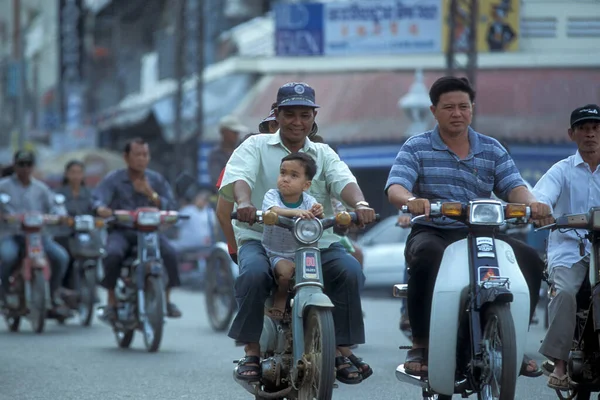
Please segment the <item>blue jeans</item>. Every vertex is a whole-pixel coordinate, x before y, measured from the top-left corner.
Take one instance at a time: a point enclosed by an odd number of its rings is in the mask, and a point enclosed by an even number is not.
[[[69,263],[69,256],[67,251],[50,237],[46,235],[42,235],[42,244],[50,262],[51,270],[51,292],[53,293],[60,288]],[[8,289],[8,280],[21,259],[21,250],[24,246],[24,236],[6,236],[0,242],[0,255],[2,284],[4,289]]]
[[[364,284],[365,278],[360,265],[356,259],[346,251],[342,245],[336,243],[327,248],[321,250],[321,258],[325,291],[334,305],[333,316],[335,326],[336,342],[337,346],[346,346],[364,343],[365,339],[360,292]],[[240,273],[235,283],[235,295],[238,305],[238,311],[228,335],[239,343],[258,343],[262,332],[264,313],[264,305],[274,285],[274,281],[269,259],[263,246],[259,241],[253,240],[245,243],[239,248],[238,255]]]

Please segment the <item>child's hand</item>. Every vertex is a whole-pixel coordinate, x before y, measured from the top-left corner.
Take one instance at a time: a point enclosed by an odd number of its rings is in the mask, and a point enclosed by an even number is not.
[[[303,219],[313,219],[314,217],[313,213],[311,211],[307,210],[298,210],[297,213],[297,217]]]
[[[323,218],[323,214],[324,210],[322,205],[318,203],[315,203],[312,207],[310,211],[312,212],[312,214],[318,218]]]

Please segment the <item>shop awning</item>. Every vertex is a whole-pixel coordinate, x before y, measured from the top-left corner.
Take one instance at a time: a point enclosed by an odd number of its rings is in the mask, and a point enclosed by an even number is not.
[[[297,81],[305,82],[315,88],[317,103],[321,105],[317,119],[321,135],[330,143],[380,142],[401,141],[405,138],[404,134],[411,121],[397,106],[398,100],[407,93],[414,79],[414,73],[407,71],[392,72],[367,72],[275,75],[264,76],[255,86],[237,111],[250,127],[255,127],[267,115],[269,107],[276,98],[277,89],[286,82]],[[570,112],[576,107],[589,103],[600,103],[600,70],[596,69],[525,69],[481,70],[477,76],[476,116],[475,128],[484,134],[505,140],[523,142],[568,142],[567,131]],[[424,77],[427,88],[444,73],[440,71],[425,71]]]

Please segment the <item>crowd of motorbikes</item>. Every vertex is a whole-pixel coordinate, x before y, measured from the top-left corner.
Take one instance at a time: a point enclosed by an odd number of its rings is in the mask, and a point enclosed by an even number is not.
[[[513,399],[529,325],[529,292],[511,247],[495,236],[506,223],[515,226],[528,224],[530,210],[523,205],[505,204],[495,200],[478,200],[464,204],[451,202],[432,204],[431,216],[464,222],[469,228],[469,237],[446,247],[435,286],[431,312],[430,338],[444,337],[444,340],[430,340],[429,370],[427,378],[409,375],[401,364],[396,370],[397,380],[420,387],[424,399],[450,399],[455,394],[465,397],[475,394],[479,399]],[[158,242],[158,232],[161,227],[172,226],[185,217],[174,211],[163,211],[153,208],[141,208],[133,211],[115,211],[111,218],[100,218],[90,215],[63,217],[32,212],[18,215],[2,214],[2,229],[24,236],[25,244],[20,264],[11,278],[2,312],[10,331],[18,331],[22,319],[27,319],[36,333],[43,332],[50,307],[50,266],[41,241],[42,233],[67,232],[74,266],[69,277],[78,299],[70,306],[79,323],[86,327],[92,323],[97,300],[96,287],[102,273],[103,243],[96,234],[113,225],[125,226],[137,231],[137,244],[122,266],[117,286],[117,319],[111,323],[119,347],[130,347],[136,329],[142,333],[147,351],[158,351],[163,333],[165,309],[165,278]],[[357,220],[354,213],[342,212],[322,220],[289,219],[271,212],[258,213],[256,222],[290,229],[297,243],[295,280],[287,302],[285,318],[277,321],[265,315],[261,339],[261,372],[258,382],[237,381],[257,399],[331,399],[335,380],[335,335],[331,310],[334,306],[324,292],[320,254],[317,244],[325,229],[347,227]],[[557,391],[559,398],[585,400],[600,389],[600,272],[597,266],[600,247],[600,208],[593,208],[588,213],[557,218],[555,224],[539,229],[584,229],[592,246],[589,275],[578,296],[577,327],[570,356],[568,372],[573,386],[567,394]],[[227,329],[236,311],[233,289],[237,268],[229,256],[225,243],[217,243],[208,256],[204,283],[207,315],[215,332]],[[391,285],[395,297],[406,297],[407,284]],[[546,373],[552,373],[553,363],[547,362],[542,366]],[[6,194],[0,194],[0,207],[10,201]],[[64,203],[64,195],[55,195],[56,205]]]

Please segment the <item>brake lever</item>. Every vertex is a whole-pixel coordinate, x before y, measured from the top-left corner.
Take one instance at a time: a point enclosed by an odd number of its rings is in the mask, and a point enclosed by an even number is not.
[[[537,232],[542,230],[553,229],[556,227],[556,223],[554,223],[542,227],[536,228],[535,227],[534,232]]]

